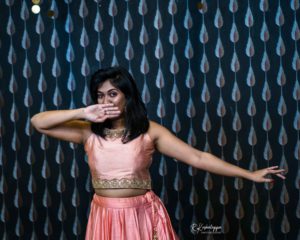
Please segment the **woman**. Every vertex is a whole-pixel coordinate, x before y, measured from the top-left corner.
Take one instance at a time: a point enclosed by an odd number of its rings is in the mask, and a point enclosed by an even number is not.
[[[149,171],[154,150],[199,169],[226,176],[242,177],[257,182],[270,182],[274,180],[265,177],[269,174],[274,174],[283,179],[283,171],[276,166],[252,172],[228,163],[208,153],[198,151],[176,137],[161,125],[147,119],[147,113],[135,83],[128,71],[120,67],[112,67],[99,70],[92,76],[90,87],[91,96],[95,104],[84,108],[69,110],[48,111],[36,114],[31,120],[34,127],[40,132],[62,140],[83,144],[87,155],[92,178],[92,182],[95,192],[91,205],[91,210],[87,226],[86,239],[178,239],[172,227],[167,211],[160,200],[151,189],[151,179]]]

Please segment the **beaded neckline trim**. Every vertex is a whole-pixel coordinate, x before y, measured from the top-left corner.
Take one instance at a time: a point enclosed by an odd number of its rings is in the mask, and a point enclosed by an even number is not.
[[[105,137],[114,139],[123,137],[126,131],[126,128],[118,129],[112,129],[104,128],[103,132],[105,136]]]

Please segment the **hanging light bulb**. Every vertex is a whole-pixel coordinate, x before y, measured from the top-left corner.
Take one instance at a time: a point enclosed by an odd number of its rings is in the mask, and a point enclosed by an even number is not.
[[[33,5],[31,9],[31,10],[34,14],[38,14],[40,11],[40,6],[38,5]]]
[[[38,14],[40,11],[40,5],[41,1],[39,0],[32,0],[33,6],[32,4],[31,10],[34,14]]]

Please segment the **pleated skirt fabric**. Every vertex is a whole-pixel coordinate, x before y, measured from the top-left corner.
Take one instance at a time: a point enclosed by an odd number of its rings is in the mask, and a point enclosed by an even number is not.
[[[143,195],[125,198],[112,198],[99,196],[95,194],[91,203],[91,208],[86,233],[85,240],[149,240],[156,239],[154,235],[156,234],[158,240],[177,240],[179,239],[172,226],[168,213],[159,197],[151,190]]]

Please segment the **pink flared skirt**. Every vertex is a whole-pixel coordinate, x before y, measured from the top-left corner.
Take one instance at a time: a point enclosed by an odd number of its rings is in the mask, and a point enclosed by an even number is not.
[[[125,198],[112,198],[99,196],[95,194],[92,201],[90,213],[86,233],[86,240],[150,240],[154,239],[163,240],[179,240],[172,226],[168,213],[160,199],[154,192],[150,190],[146,194],[138,196]]]

